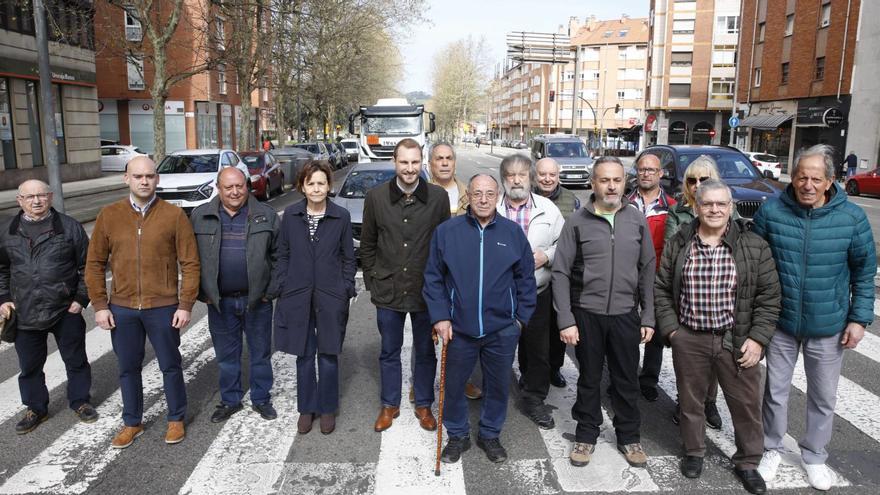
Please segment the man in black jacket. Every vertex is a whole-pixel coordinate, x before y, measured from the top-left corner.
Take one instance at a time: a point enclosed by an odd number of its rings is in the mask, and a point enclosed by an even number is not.
[[[69,405],[82,422],[94,422],[99,415],[90,404],[91,370],[85,350],[85,322],[81,314],[89,301],[83,277],[89,238],[82,227],[75,219],[51,209],[52,195],[47,184],[37,180],[29,180],[19,185],[17,199],[22,212],[0,225],[0,316],[6,317],[16,311],[18,332],[15,342],[21,373],[18,380],[22,402],[28,409],[15,427],[17,434],[27,434],[48,418],[49,395],[42,369],[47,359],[47,333],[53,334],[67,372]]]

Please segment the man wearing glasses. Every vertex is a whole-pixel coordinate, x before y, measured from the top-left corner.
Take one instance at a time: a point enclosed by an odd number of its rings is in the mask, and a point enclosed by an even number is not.
[[[97,420],[98,414],[90,403],[91,371],[85,348],[86,325],[81,312],[90,302],[83,277],[89,241],[85,231],[78,221],[51,208],[52,195],[47,184],[38,180],[27,180],[19,186],[17,199],[21,212],[0,226],[0,318],[9,319],[15,311],[18,332],[14,342],[21,373],[18,380],[22,402],[27,409],[23,417],[14,427],[17,434],[27,434],[48,419],[49,394],[46,386],[43,367],[47,359],[47,333],[53,334],[66,369],[68,382],[67,391],[69,406],[81,421],[89,423]]]
[[[671,206],[675,205],[676,201],[661,188],[660,181],[663,175],[663,171],[659,157],[649,152],[640,157],[636,165],[638,188],[627,198],[632,206],[640,210],[645,216],[650,231],[657,260],[658,269],[664,245],[664,236],[668,212]],[[662,364],[663,346],[662,339],[653,339],[645,345],[644,357],[639,380],[641,394],[647,400],[652,402],[658,399],[657,385]]]

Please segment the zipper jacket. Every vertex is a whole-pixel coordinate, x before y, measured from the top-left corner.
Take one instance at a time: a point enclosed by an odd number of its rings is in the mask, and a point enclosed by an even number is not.
[[[533,251],[539,250],[544,252],[548,259],[546,263],[535,271],[538,294],[549,288],[551,276],[551,271],[557,243],[564,222],[564,218],[554,203],[550,200],[537,194],[531,194],[532,205],[529,220],[529,225],[527,237]],[[506,196],[502,196],[496,207],[497,213],[506,218]]]

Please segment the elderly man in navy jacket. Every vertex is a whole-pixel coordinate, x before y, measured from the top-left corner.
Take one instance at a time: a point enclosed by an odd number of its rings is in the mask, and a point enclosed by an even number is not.
[[[434,330],[449,348],[446,384],[446,407],[443,420],[449,434],[449,440],[441,455],[445,463],[457,462],[463,452],[470,448],[468,409],[464,388],[478,357],[482,365],[484,392],[477,443],[491,462],[503,462],[508,458],[499,438],[506,417],[509,389],[510,371],[521,330],[528,322],[536,306],[536,287],[532,250],[524,233],[516,223],[496,214],[495,206],[498,196],[498,183],[492,176],[481,174],[473,177],[468,184],[469,208],[466,215],[456,217],[441,224],[434,233],[424,277],[423,293]]]

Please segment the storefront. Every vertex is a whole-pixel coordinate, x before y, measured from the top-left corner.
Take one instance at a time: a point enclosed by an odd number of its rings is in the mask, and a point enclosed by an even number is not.
[[[832,96],[818,98],[802,99],[797,101],[797,118],[795,124],[795,132],[794,143],[795,149],[807,148],[816,144],[827,144],[833,146],[838,152],[838,159],[842,160],[846,153],[845,147],[848,128],[848,116],[850,105],[850,95],[841,95],[840,100]]]
[[[212,102],[196,102],[196,121],[197,143],[197,148],[219,148],[219,138],[217,112],[217,104]]]
[[[151,100],[129,100],[128,106],[130,137],[130,143],[147,153],[152,154],[155,150],[155,137],[153,125],[154,116],[153,109],[153,104]],[[165,101],[165,147],[166,153],[186,148],[186,138],[184,108],[184,101]]]

